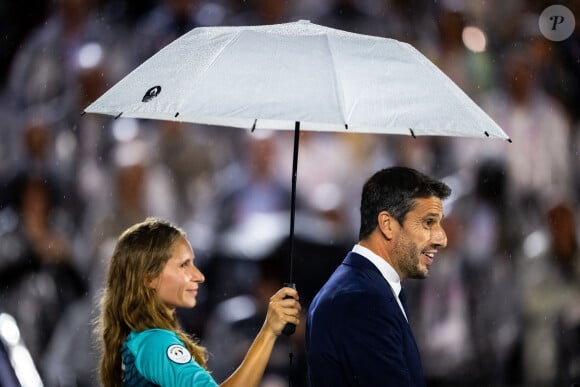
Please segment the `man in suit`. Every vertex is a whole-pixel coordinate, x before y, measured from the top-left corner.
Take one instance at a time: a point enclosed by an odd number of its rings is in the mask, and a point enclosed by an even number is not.
[[[312,387],[329,386],[425,386],[419,351],[408,322],[402,281],[408,278],[425,278],[439,248],[446,247],[447,238],[441,224],[443,217],[442,201],[450,195],[451,189],[445,184],[408,167],[393,167],[376,172],[364,185],[361,202],[361,224],[358,242],[315,297],[308,312],[306,340],[309,378]]]

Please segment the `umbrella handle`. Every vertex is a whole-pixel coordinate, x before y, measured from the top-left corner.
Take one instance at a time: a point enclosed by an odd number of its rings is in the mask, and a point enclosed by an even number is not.
[[[295,331],[296,329],[296,325],[292,323],[287,323],[283,329],[282,332],[284,335],[288,336],[292,335]],[[295,283],[284,283],[284,287],[289,287],[295,289],[296,289],[296,287]],[[291,298],[293,298],[290,296],[285,296],[284,299]]]

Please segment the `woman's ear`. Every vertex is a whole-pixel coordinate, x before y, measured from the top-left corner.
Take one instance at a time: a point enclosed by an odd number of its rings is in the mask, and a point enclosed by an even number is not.
[[[152,289],[156,289],[157,287],[158,281],[158,277],[156,277],[146,276],[143,281],[145,286],[148,287]]]
[[[379,229],[384,236],[387,240],[391,240],[394,235],[394,228],[396,227],[394,219],[387,211],[381,211],[378,216],[377,220]]]

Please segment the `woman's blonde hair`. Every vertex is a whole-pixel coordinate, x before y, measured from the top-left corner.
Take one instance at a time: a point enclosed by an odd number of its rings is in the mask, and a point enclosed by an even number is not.
[[[119,238],[110,262],[106,282],[100,302],[101,311],[96,327],[101,347],[100,376],[103,386],[108,387],[122,386],[122,362],[120,350],[128,334],[132,331],[140,332],[152,328],[168,329],[176,333],[201,366],[206,367],[207,351],[179,327],[175,312],[171,312],[157,300],[154,290],[145,285],[146,280],[159,276],[166,263],[171,257],[174,244],[180,237],[185,238],[185,233],[179,228],[165,221],[155,218],[147,218],[144,222],[136,224],[123,232]]]

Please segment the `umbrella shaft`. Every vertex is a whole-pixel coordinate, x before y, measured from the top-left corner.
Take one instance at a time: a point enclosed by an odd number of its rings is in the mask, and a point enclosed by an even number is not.
[[[293,272],[294,250],[294,229],[295,217],[296,195],[297,168],[298,156],[299,144],[300,124],[299,120],[295,122],[294,141],[293,160],[292,175],[291,205],[290,220],[290,239],[289,262],[289,278],[288,282],[293,284]]]

